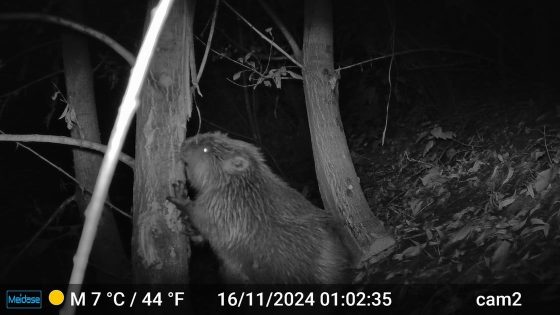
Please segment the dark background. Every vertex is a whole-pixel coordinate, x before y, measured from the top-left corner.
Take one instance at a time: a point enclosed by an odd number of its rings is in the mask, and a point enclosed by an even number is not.
[[[386,145],[392,146],[392,139],[428,122],[439,121],[441,125],[472,124],[473,128],[485,123],[486,116],[477,112],[498,112],[530,119],[545,115],[554,117],[560,100],[558,89],[559,50],[557,45],[559,24],[553,1],[366,1],[334,1],[335,68],[396,52],[406,52],[393,58],[391,104]],[[234,74],[242,69],[238,65],[212,54],[200,83],[203,96],[195,98],[202,115],[202,131],[222,130],[237,138],[256,143],[262,148],[272,168],[294,187],[320,206],[320,199],[316,183],[301,80],[284,80],[281,88],[260,86],[246,90],[230,82]],[[61,27],[39,22],[0,21],[0,131],[11,134],[42,134],[69,135],[65,122],[58,119],[66,105],[52,97],[58,88],[64,93],[60,40]],[[63,200],[73,193],[74,184],[49,165],[13,143],[0,143],[0,268],[6,267]],[[388,77],[390,57],[340,72],[340,106],[346,134],[353,152],[357,144],[369,147],[371,155],[379,151],[389,90]],[[67,282],[81,228],[81,218],[76,208],[69,208],[61,214],[18,260],[1,281]],[[95,75],[96,97],[103,143],[107,141],[129,74],[129,65],[103,44],[90,38],[89,42]],[[107,34],[135,53],[139,46],[146,13],[145,1],[129,0],[87,1],[85,24]],[[281,57],[222,4],[212,47],[236,60],[251,51],[262,65],[266,65],[268,56]],[[303,34],[303,1],[268,1],[301,45]],[[276,42],[289,51],[283,36],[255,0],[230,2],[260,30],[271,27]],[[0,12],[40,12],[58,15],[66,13],[61,1],[6,0],[0,3]],[[112,186],[111,200],[126,212],[131,208],[132,172],[121,165]],[[72,173],[71,152],[66,146],[34,143],[28,145],[67,171]],[[195,18],[195,34],[205,41],[214,1],[198,1]],[[246,98],[254,105],[260,131],[255,135],[247,120]],[[130,235],[130,222],[117,215],[125,241]],[[133,156],[133,130],[129,135],[124,151]],[[198,65],[205,47],[195,38]],[[291,66],[287,60],[273,60],[269,67]],[[197,131],[197,119],[189,125],[189,135]],[[520,121],[513,119],[506,123],[514,125]]]

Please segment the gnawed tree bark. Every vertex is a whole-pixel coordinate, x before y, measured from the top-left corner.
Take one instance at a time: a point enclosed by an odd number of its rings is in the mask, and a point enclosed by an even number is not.
[[[68,104],[72,107],[76,114],[76,122],[71,131],[71,137],[78,139],[83,139],[100,143],[100,135],[94,95],[93,74],[90,63],[90,58],[87,40],[83,35],[70,31],[62,34],[62,51]],[[97,236],[91,254],[91,263],[95,272],[92,281],[99,283],[123,283],[129,281],[129,262],[125,254],[118,229],[111,209],[105,208],[98,229]],[[76,179],[89,191],[93,190],[102,159],[100,154],[78,149],[72,149]],[[81,21],[83,16],[83,0],[68,0],[65,5],[74,20]],[[75,193],[79,209],[85,210],[90,200],[91,195],[85,192],[78,186]]]
[[[160,284],[165,283],[184,283],[188,281],[188,263],[190,256],[190,244],[180,217],[179,211],[165,199],[171,194],[171,183],[185,179],[179,156],[179,150],[186,133],[186,122],[191,112],[192,104],[190,88],[190,60],[194,51],[192,45],[192,29],[195,4],[195,0],[176,0],[167,20],[151,63],[150,72],[143,88],[140,106],[137,113],[135,171],[133,206],[133,236],[132,251],[134,275],[136,283]]]
[[[393,246],[395,242],[393,237],[387,232],[382,223],[371,212],[360,186],[360,182],[352,163],[344,132],[339,110],[338,99],[338,74],[334,72],[333,53],[333,38],[332,5],[331,0],[305,0],[303,55],[303,74],[304,90],[316,170],[321,194],[325,208],[335,213],[344,220],[351,234],[348,241],[354,245],[355,252],[363,259],[376,260],[385,256]]]

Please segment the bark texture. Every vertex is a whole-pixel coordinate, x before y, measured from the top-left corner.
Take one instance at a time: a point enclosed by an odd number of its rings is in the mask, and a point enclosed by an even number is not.
[[[344,132],[339,110],[338,99],[338,74],[334,71],[333,54],[333,37],[332,4],[330,0],[306,0],[305,7],[304,39],[303,46],[303,74],[304,90],[316,170],[321,194],[325,208],[336,213],[345,223],[352,236],[348,240],[360,256],[367,259],[386,251],[394,245],[394,240],[381,223],[370,210],[360,186],[360,180],[356,174],[351,158]]]
[[[141,102],[137,115],[136,126],[136,147],[133,213],[133,236],[132,253],[135,281],[141,283],[184,283],[188,281],[188,263],[190,256],[190,245],[181,220],[179,212],[172,204],[166,201],[166,197],[171,195],[171,183],[185,178],[179,156],[179,150],[186,133],[186,122],[191,112],[190,63],[193,52],[192,41],[192,26],[195,4],[195,0],[175,1],[159,40],[142,93]]]
[[[78,139],[82,139],[100,143],[99,127],[94,94],[93,77],[87,40],[83,35],[73,32],[67,32],[62,35],[62,48],[67,98],[68,103],[76,113],[76,122],[71,131],[71,137]],[[125,254],[112,210],[105,208],[99,225],[96,239],[91,254],[91,264],[95,269],[94,277],[89,280],[99,283],[121,283],[127,281],[130,269],[128,260]],[[76,179],[89,191],[93,190],[102,159],[100,154],[78,149],[73,149],[74,168]],[[66,8],[70,11],[70,17],[78,21],[82,21],[83,11],[83,0],[68,0]],[[76,192],[76,200],[81,211],[85,210],[90,200],[91,195],[85,192],[78,186]]]

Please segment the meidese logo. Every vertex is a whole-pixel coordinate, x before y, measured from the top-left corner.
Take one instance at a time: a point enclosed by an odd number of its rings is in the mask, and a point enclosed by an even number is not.
[[[39,290],[6,290],[6,309],[42,309],[42,292]]]

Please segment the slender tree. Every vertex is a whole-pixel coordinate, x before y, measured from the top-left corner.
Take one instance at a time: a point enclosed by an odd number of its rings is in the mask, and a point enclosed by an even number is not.
[[[90,63],[90,56],[86,38],[81,34],[71,31],[67,31],[62,34],[62,50],[68,106],[76,113],[76,120],[70,133],[73,138],[100,143],[99,127],[94,95],[93,74]],[[104,209],[91,257],[91,264],[95,269],[93,281],[100,283],[125,282],[130,270],[113,214],[110,209]],[[99,154],[79,149],[73,149],[75,177],[87,190],[92,192],[102,159]],[[77,21],[81,21],[83,17],[83,0],[67,0],[65,8],[70,11],[69,16]],[[86,193],[78,186],[75,193],[79,208],[84,211],[89,203],[90,195]]]
[[[303,74],[304,90],[316,171],[320,190],[324,205],[327,209],[334,212],[344,220],[352,237],[348,237],[348,242],[353,244],[357,255],[365,259],[378,258],[388,251],[394,244],[394,239],[386,230],[381,222],[372,214],[360,186],[360,182],[352,163],[340,115],[338,101],[338,85],[339,75],[334,71],[333,54],[333,36],[332,5],[331,0],[305,0],[303,52]]]

